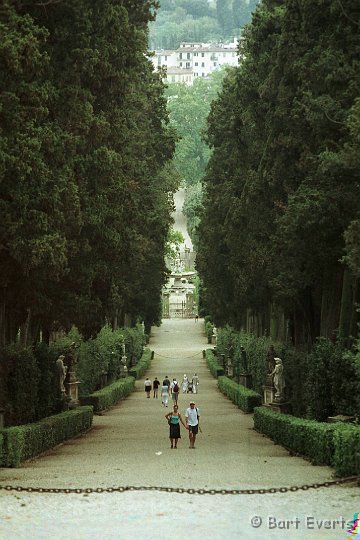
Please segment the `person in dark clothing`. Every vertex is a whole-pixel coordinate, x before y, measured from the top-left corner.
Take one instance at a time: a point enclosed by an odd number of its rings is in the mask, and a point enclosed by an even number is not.
[[[160,383],[156,376],[153,382],[153,398],[158,398],[158,390]]]

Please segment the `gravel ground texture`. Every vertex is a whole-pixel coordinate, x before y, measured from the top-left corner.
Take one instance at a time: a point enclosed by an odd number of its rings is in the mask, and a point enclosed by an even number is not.
[[[45,455],[26,463],[18,469],[0,469],[0,485],[62,488],[73,487],[89,488],[127,486],[152,486],[181,488],[230,489],[263,488],[320,483],[333,479],[333,470],[327,467],[314,466],[302,458],[290,456],[288,452],[254,430],[252,415],[243,413],[217,390],[216,380],[210,375],[201,352],[207,347],[203,321],[185,320],[164,320],[162,326],[153,330],[150,346],[156,353],[147,374],[152,381],[156,375],[161,381],[166,375],[181,381],[185,372],[191,378],[195,371],[200,378],[199,393],[194,397],[201,417],[202,432],[197,438],[195,450],[189,450],[187,431],[182,427],[178,450],[170,450],[165,414],[170,410],[163,407],[160,398],[146,398],[143,380],[136,381],[136,392],[103,415],[94,417],[93,427],[87,434],[62,444]],[[360,509],[359,488],[353,484],[305,491],[258,495],[208,495],[171,493],[155,491],[132,491],[123,493],[85,494],[46,494],[0,491],[0,539],[55,539],[130,538],[143,534],[148,538],[203,538],[212,539],[231,538],[347,538],[347,524]],[[180,412],[184,415],[192,395],[179,393]]]

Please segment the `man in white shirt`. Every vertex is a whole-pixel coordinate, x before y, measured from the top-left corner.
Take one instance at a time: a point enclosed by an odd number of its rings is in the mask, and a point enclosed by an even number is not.
[[[199,418],[200,418],[198,410],[195,406],[195,402],[191,400],[190,406],[186,411],[185,415],[186,423],[186,427],[189,431],[189,441],[190,445],[189,448],[195,448],[195,442],[199,427]]]
[[[179,385],[176,379],[174,377],[173,381],[170,386],[170,390],[172,398],[173,402],[174,400],[174,405],[177,405],[178,403],[179,389]]]

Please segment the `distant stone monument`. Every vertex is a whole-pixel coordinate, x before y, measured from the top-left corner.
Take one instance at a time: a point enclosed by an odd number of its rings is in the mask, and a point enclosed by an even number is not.
[[[283,394],[285,386],[285,381],[283,373],[283,364],[281,359],[275,356],[275,366],[272,372],[274,386],[276,391],[274,401],[279,402],[284,401]]]
[[[123,378],[127,377],[128,373],[127,362],[126,350],[125,343],[124,341],[122,344],[122,354],[120,370],[120,377],[124,377]]]
[[[69,399],[69,408],[74,408],[79,404],[78,393],[78,386],[81,382],[77,380],[75,370],[75,366],[77,362],[77,357],[75,351],[78,347],[74,341],[70,346],[65,357],[67,368],[66,378],[65,381],[66,393]]]
[[[273,382],[275,389],[275,394],[273,402],[269,403],[269,405],[274,411],[282,413],[289,413],[291,408],[290,404],[285,401],[283,392],[285,387],[285,380],[283,372],[283,363],[281,359],[275,356],[275,366],[271,374],[273,377]]]
[[[242,346],[240,346],[240,365],[239,384],[246,387],[247,388],[252,388],[252,377],[248,370],[247,354],[245,348]]]
[[[57,384],[58,388],[63,395],[66,391],[64,383],[65,381],[67,370],[67,366],[64,365],[65,356],[64,355],[60,355],[56,361]]]

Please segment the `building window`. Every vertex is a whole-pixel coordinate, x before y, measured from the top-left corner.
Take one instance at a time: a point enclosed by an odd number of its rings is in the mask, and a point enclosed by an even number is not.
[[[167,56],[165,54],[165,61],[167,61]]]
[[[186,68],[189,69],[190,69],[190,62],[186,62]]]
[[[180,62],[180,67],[182,67],[182,62]]]
[[[182,53],[180,53],[180,59],[182,59]]]
[[[205,55],[205,53],[201,53],[201,56],[204,57]]]
[[[195,66],[198,66],[198,62],[195,62]]]
[[[190,59],[190,54],[188,51],[187,55],[187,59]]]
[[[202,61],[201,67],[205,67],[205,63],[203,62]]]
[[[196,52],[194,52],[194,56],[198,56],[198,53]]]
[[[218,64],[215,62],[212,64],[215,66]]]
[[[205,73],[202,73],[202,77],[205,77]]]

